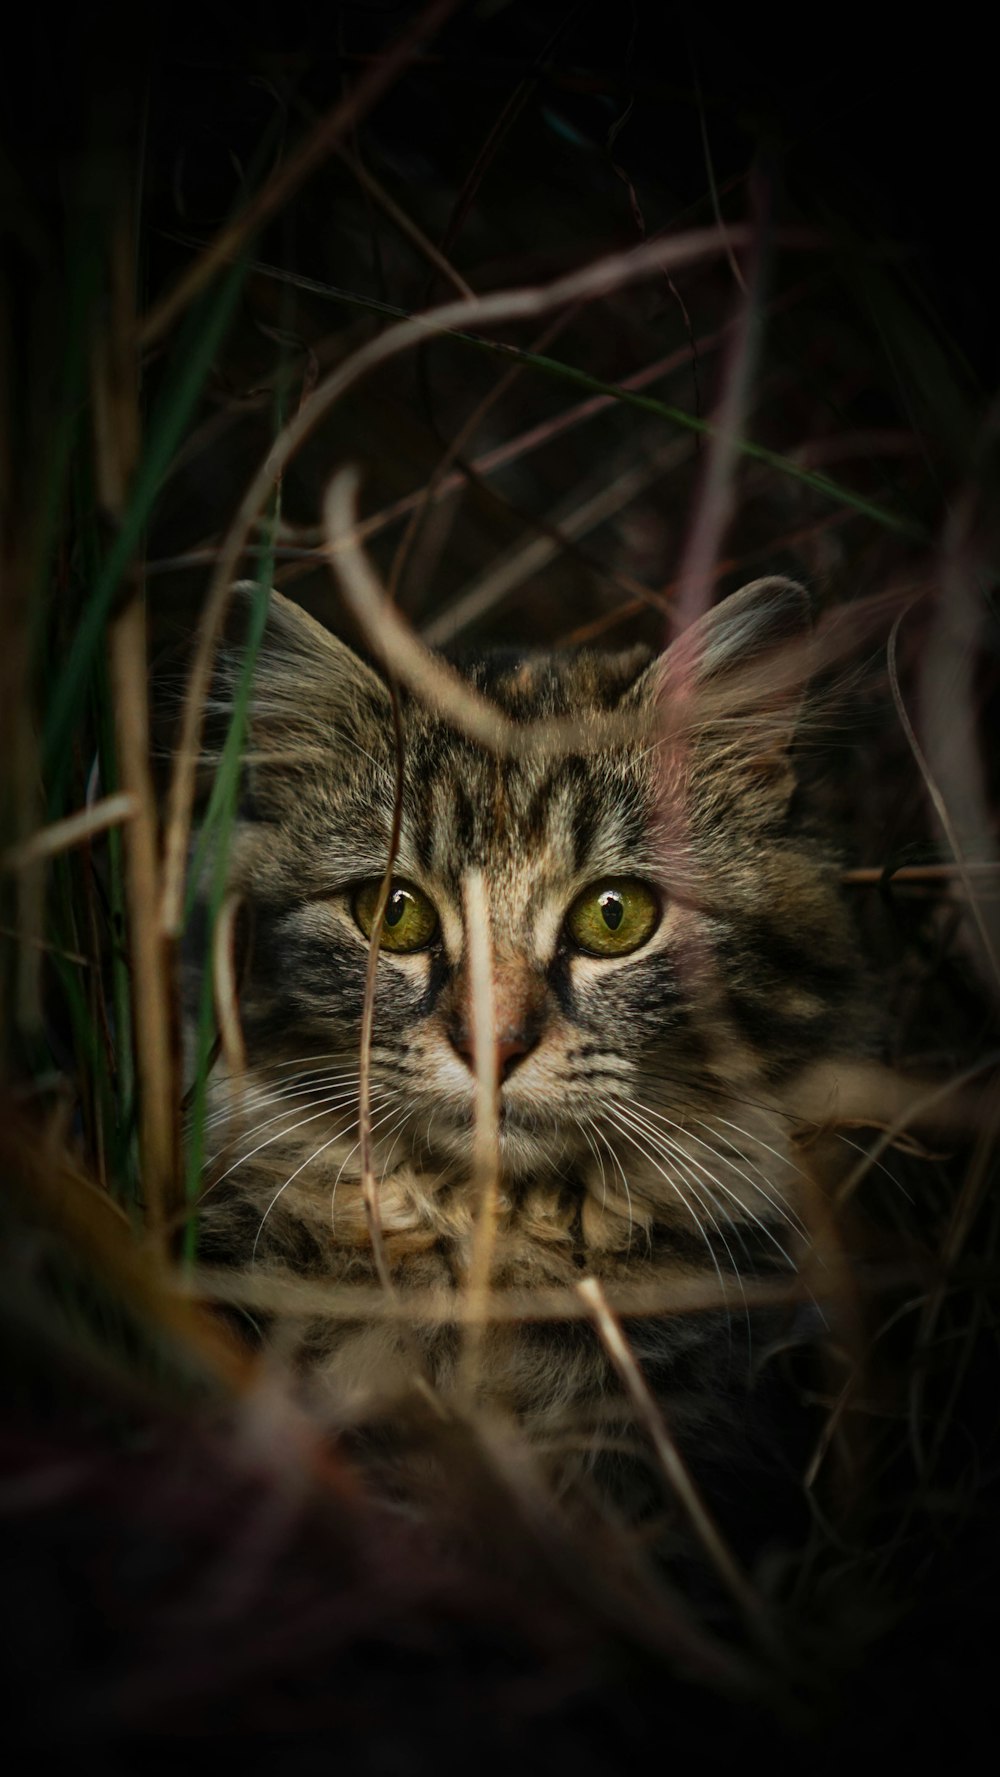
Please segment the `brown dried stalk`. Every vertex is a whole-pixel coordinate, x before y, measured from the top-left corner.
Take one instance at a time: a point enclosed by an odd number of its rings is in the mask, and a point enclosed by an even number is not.
[[[0,855],[0,869],[13,873],[26,869],[76,846],[86,843],[99,834],[135,819],[139,805],[134,793],[123,791],[108,796],[77,813],[51,823]]]
[[[688,437],[665,444],[639,441],[638,460],[608,483],[605,476],[599,488],[567,516],[550,521],[545,536],[534,535],[498,561],[449,605],[448,609],[421,630],[423,640],[433,647],[453,639],[462,629],[478,619],[529,578],[541,571],[564,547],[591,532],[641,494],[653,482],[688,459],[693,447]],[[637,607],[653,605],[666,610],[665,600],[655,591],[629,579],[625,588],[636,595]],[[627,577],[607,570],[607,577],[622,586]]]
[[[905,612],[901,612],[894,623],[889,640],[887,661],[892,694],[897,713],[909,746],[922,777],[935,812],[954,855],[958,872],[962,882],[993,978],[994,993],[1000,992],[1000,961],[989,925],[981,909],[964,855],[964,850],[947,802],[933,774],[916,734],[903,700],[896,659],[898,636]]]
[[[736,271],[743,298],[725,356],[722,397],[712,423],[695,511],[677,578],[678,586],[673,613],[673,634],[689,628],[709,605],[714,578],[713,568],[733,509],[738,438],[742,435],[755,363],[758,326],[761,312],[760,285],[763,244],[760,228],[750,232],[751,263],[746,281]],[[733,235],[731,231],[721,231],[727,255],[735,268]]]
[[[188,1286],[199,1297],[272,1313],[337,1322],[369,1319],[421,1326],[453,1325],[456,1317],[455,1296],[450,1288],[387,1293],[377,1286],[316,1283],[297,1278],[289,1282],[264,1274],[200,1269]],[[733,1291],[712,1277],[672,1277],[668,1283],[619,1284],[606,1292],[609,1305],[620,1318],[672,1317],[734,1307]],[[580,1320],[592,1312],[569,1286],[493,1291],[484,1305],[485,1318],[492,1324]],[[837,1305],[839,1284],[824,1274],[808,1280],[798,1277],[741,1280],[738,1299],[741,1307],[785,1307],[803,1302]],[[906,1286],[926,1288],[933,1275],[928,1267],[909,1260],[867,1267],[856,1288],[872,1296]]]
[[[464,888],[465,937],[473,1054],[476,1085],[472,1183],[477,1209],[464,1305],[465,1337],[460,1381],[463,1391],[471,1398],[474,1392],[482,1333],[487,1316],[498,1210],[499,1136],[498,1072],[493,981],[493,953],[488,902],[482,872],[475,870],[466,873]]]
[[[974,877],[987,880],[1000,874],[1000,862],[968,860],[962,863],[942,863],[901,866],[890,871],[878,866],[853,868],[841,873],[840,882],[847,886],[881,886],[896,883],[950,882],[955,878]]]
[[[432,0],[394,44],[365,70],[353,88],[332,111],[322,118],[294,153],[284,160],[237,218],[222,229],[202,255],[189,266],[172,289],[148,313],[139,330],[139,344],[147,348],[160,340],[187,306],[225,262],[239,255],[245,243],[289,200],[293,193],[368,113],[409,64],[430,35],[434,34],[458,5],[460,0]]]
[[[774,1638],[760,1597],[737,1562],[703,1500],[671,1434],[662,1409],[652,1395],[598,1279],[591,1276],[580,1281],[576,1289],[591,1314],[600,1337],[648,1435],[672,1493],[676,1496],[713,1567],[739,1608],[747,1624],[758,1641],[769,1646]]]
[[[236,928],[241,902],[239,894],[229,893],[224,898],[214,927],[212,964],[215,1008],[221,1048],[230,1077],[235,1080],[244,1074],[246,1067],[246,1054],[240,1017],[236,961]]]
[[[358,154],[341,146],[336,151],[367,194],[427,261],[462,298],[472,299],[475,293],[443,253],[425,234],[367,167]]]
[[[204,708],[216,645],[239,560],[250,530],[291,457],[341,396],[365,375],[421,341],[453,327],[481,326],[538,316],[557,306],[606,294],[665,267],[691,263],[719,252],[719,236],[715,229],[702,229],[602,259],[546,286],[498,292],[467,302],[459,300],[397,324],[366,344],[321,382],[273,443],[247,489],[220,550],[204,606],[189,680],[169,797],[161,920],[164,932],[177,936],[181,925],[185,865]],[[730,231],[737,246],[748,243],[748,230]]]
[[[133,817],[125,830],[124,859],[139,1100],[139,1133],[149,1232],[154,1242],[164,1250],[180,1174],[170,945],[160,931],[156,915],[161,885],[158,850],[158,812],[150,765],[146,615],[142,588],[137,570],[127,603],[109,628],[110,670],[120,782],[133,803]],[[128,194],[123,191],[110,256],[111,313],[107,325],[96,337],[92,368],[96,469],[99,495],[104,510],[118,518],[124,514],[139,452],[140,432],[134,299],[134,255]]]
[[[135,598],[116,621],[111,632],[111,679],[115,710],[120,776],[137,801],[137,816],[126,830],[125,864],[135,1039],[140,1090],[140,1139],[143,1180],[150,1232],[154,1241],[163,1245],[178,1187],[179,1136],[174,1087],[173,1024],[169,950],[155,920],[160,886],[157,847],[157,809],[149,763],[149,723],[146,693],[147,652],[145,612],[141,599]]]

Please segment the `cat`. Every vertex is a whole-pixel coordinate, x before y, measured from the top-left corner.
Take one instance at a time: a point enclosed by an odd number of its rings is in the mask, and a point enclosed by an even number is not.
[[[452,1293],[453,1322],[403,1328],[389,1316],[300,1316],[297,1358],[334,1421],[347,1426],[404,1399],[417,1366],[442,1402],[455,1396],[462,1372],[461,1292],[467,1287],[481,1192],[473,1167],[476,1066],[466,920],[468,872],[480,871],[490,923],[498,1116],[497,1226],[490,1281],[495,1297],[564,1293],[566,1318],[519,1313],[488,1327],[477,1348],[476,1399],[517,1423],[564,1488],[581,1476],[612,1473],[621,1498],[637,1494],[631,1467],[643,1445],[612,1359],[581,1311],[576,1285],[592,1274],[606,1292],[645,1292],[643,1311],[625,1314],[634,1357],[696,1468],[738,1470],[755,1435],[748,1380],[774,1322],[745,1304],[755,1283],[791,1280],[804,1245],[810,1183],[795,1137],[795,1084],[814,1063],[867,1052],[872,1024],[856,942],[838,887],[837,856],[797,790],[794,744],[807,703],[808,598],[794,582],[769,578],[724,599],[658,658],[646,650],[487,654],[464,665],[470,684],[517,723],[564,717],[578,724],[577,742],[506,758],[490,755],[414,697],[401,693],[402,818],[377,967],[371,1052],[371,1139],[380,1239],[390,1280],[403,1304],[426,1291]],[[393,827],[398,752],[390,693],[377,672],[294,604],[274,593],[255,673],[241,809],[229,860],[229,886],[249,915],[239,1002],[247,1071],[212,1070],[202,1240],[207,1257],[283,1278],[376,1286],[379,1272],[360,1181],[359,1053],[370,936]],[[222,676],[234,683],[240,655],[231,653]]]

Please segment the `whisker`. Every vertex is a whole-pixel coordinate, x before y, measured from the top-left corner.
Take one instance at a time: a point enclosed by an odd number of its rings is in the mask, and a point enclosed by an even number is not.
[[[350,1092],[313,1103],[320,1103],[321,1107],[310,1115],[284,1129],[280,1130],[232,1164],[214,1183],[219,1185],[236,1170],[268,1146],[334,1110],[348,1104],[356,1094]]]
[[[592,1123],[596,1133],[601,1136],[618,1170],[627,1204],[629,1223],[629,1236],[628,1245],[630,1249],[633,1227],[633,1211],[631,1195],[627,1177],[623,1166],[612,1144],[599,1128],[599,1124],[596,1120]]]
[[[717,1115],[714,1123],[725,1126],[770,1154],[782,1164],[791,1169],[799,1181],[803,1180],[805,1176],[795,1162],[765,1141],[756,1133]],[[808,1228],[790,1205],[771,1199],[766,1191],[762,1191],[781,1217],[788,1220],[798,1233],[804,1238],[808,1238]],[[769,1176],[747,1155],[741,1152],[740,1157],[766,1182]],[[699,1126],[712,1132],[714,1126],[699,1119]]]
[[[238,1120],[241,1113],[247,1109],[257,1109],[308,1095],[313,1092],[346,1084],[352,1079],[356,1082],[356,1071],[352,1074],[336,1075],[311,1081],[308,1085],[285,1086],[279,1089],[256,1087],[234,1094],[231,1102],[216,1109],[204,1122],[203,1128],[207,1131],[226,1122]]]
[[[320,1107],[330,1109],[350,1102],[355,1095],[353,1089],[329,1094],[321,1093],[309,1099],[305,1105],[291,1104],[247,1129],[240,1129],[211,1154],[206,1161],[206,1168],[212,1168],[234,1145],[251,1139],[261,1131],[290,1116],[294,1117],[300,1110],[311,1111]],[[270,1140],[278,1140],[283,1134],[290,1133],[300,1125],[293,1123],[278,1131]],[[265,1142],[247,1152],[242,1158],[249,1159],[269,1143]],[[243,1164],[242,1159],[233,1165]]]
[[[333,1226],[336,1193],[344,1172],[354,1154],[358,1152],[360,1145],[360,1139],[352,1147],[344,1158],[338,1170],[332,1186],[330,1202],[331,1226]],[[394,1107],[382,1117],[371,1123],[371,1134],[384,1125],[399,1107]],[[403,1128],[408,1118],[416,1113],[412,1107],[403,1117],[397,1128],[397,1132]],[[381,1177],[387,1176],[384,1169]]]
[[[702,1236],[718,1280],[723,1301],[726,1297],[726,1288],[717,1256],[704,1226],[692,1207],[681,1184],[662,1167],[654,1154],[650,1153],[632,1132],[627,1120],[620,1117],[621,1110],[628,1112],[630,1107],[616,1107],[606,1115],[613,1116],[617,1126],[640,1152],[652,1163],[680,1199]],[[689,1176],[688,1185],[702,1211],[718,1236],[725,1250],[743,1298],[749,1345],[753,1339],[749,1311],[739,1267],[722,1230],[712,1212],[705,1204],[695,1183]],[[682,1157],[661,1148],[665,1158],[673,1159],[677,1163],[683,1163]]]
[[[630,1107],[637,1122],[651,1137],[658,1136],[665,1142],[679,1164],[686,1164],[688,1168],[694,1168],[703,1176],[712,1192],[721,1191],[756,1225],[781,1255],[786,1265],[793,1268],[793,1261],[772,1231],[718,1176],[692,1155],[687,1154],[676,1142],[656,1131],[634,1107]],[[696,1136],[691,1136],[721,1164],[729,1164],[728,1159]],[[739,1233],[739,1225],[730,1212],[724,1211],[746,1254],[747,1249]],[[677,1133],[687,1134],[681,1125],[670,1124]],[[747,1177],[747,1183],[757,1190],[752,1180]],[[716,1202],[716,1207],[722,1210],[723,1206]],[[740,1168],[734,1168],[738,1173]]]
[[[348,1132],[344,1130],[337,1133],[311,1152],[282,1184],[269,1203],[260,1222],[254,1241],[251,1256],[251,1267],[255,1264],[259,1241],[268,1217],[281,1196],[302,1172]],[[331,1198],[331,1211],[337,1184],[351,1154],[357,1151],[359,1143],[355,1143],[340,1168],[335,1181]],[[392,1114],[391,1110],[386,1116],[371,1125],[373,1131]]]
[[[607,1199],[607,1181],[603,1158],[590,1132],[593,1126],[591,1118],[581,1116],[579,1120],[579,1126],[586,1142],[600,1169],[602,1186],[602,1209],[606,1209]]]
[[[806,1229],[792,1217],[790,1210],[778,1202],[725,1154],[680,1125],[667,1118],[661,1113],[653,1111],[652,1115],[657,1116],[677,1134],[687,1136],[710,1154],[720,1165],[729,1167],[770,1204],[780,1218],[788,1223],[797,1234],[807,1237]],[[772,1230],[717,1176],[691,1155],[690,1162],[708,1178],[713,1188],[724,1192],[743,1212],[775,1245],[788,1265],[794,1262],[777,1239]]]

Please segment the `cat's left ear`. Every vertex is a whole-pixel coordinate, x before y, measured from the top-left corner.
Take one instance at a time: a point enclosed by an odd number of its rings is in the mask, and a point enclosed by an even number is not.
[[[768,780],[778,796],[790,792],[792,780],[787,754],[801,717],[809,680],[816,666],[811,605],[807,591],[795,581],[775,576],[751,582],[719,603],[684,631],[632,686],[620,707],[644,709],[662,722],[665,743],[716,756],[733,768]]]
[[[231,717],[244,669],[249,635],[255,622],[261,624],[249,690],[244,765],[245,804],[257,811],[280,811],[292,801],[299,803],[328,775],[335,759],[362,758],[388,766],[394,756],[390,694],[381,678],[345,644],[294,603],[273,590],[262,613],[252,582],[235,585],[225,640],[218,654],[210,713],[223,718]]]

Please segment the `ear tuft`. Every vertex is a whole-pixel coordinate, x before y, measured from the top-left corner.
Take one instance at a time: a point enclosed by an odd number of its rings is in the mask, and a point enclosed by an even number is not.
[[[800,584],[782,576],[769,576],[750,582],[716,605],[686,631],[669,651],[690,649],[698,661],[698,677],[703,682],[718,675],[741,670],[766,655],[804,642],[813,628],[810,597]]]
[[[389,709],[388,691],[376,672],[301,607],[273,589],[268,594],[267,614],[255,661],[251,697],[251,721],[284,715],[300,725],[311,720],[329,721],[339,709],[346,711],[358,703]],[[234,585],[232,604],[219,664],[220,689],[235,691],[253,632],[258,589],[252,581]]]
[[[392,711],[388,689],[377,673],[299,606],[271,590],[261,632],[258,588],[251,581],[236,584],[224,641],[219,653],[210,710],[222,724],[231,718],[238,704],[245,663],[258,635],[247,704],[244,746],[244,806],[258,817],[301,804],[304,787],[321,780],[337,757],[341,773],[360,758],[382,770],[393,749]]]
[[[762,818],[772,819],[788,802],[794,780],[789,754],[816,661],[809,596],[794,580],[769,576],[746,585],[699,618],[654,662],[625,700],[646,706],[661,731],[662,759],[698,761],[726,777],[747,808],[754,808]]]
[[[702,722],[710,721],[713,708],[720,712],[800,702],[814,667],[811,604],[805,589],[792,580],[774,576],[752,581],[713,607],[681,634],[638,680],[626,696],[626,703],[696,702]]]

